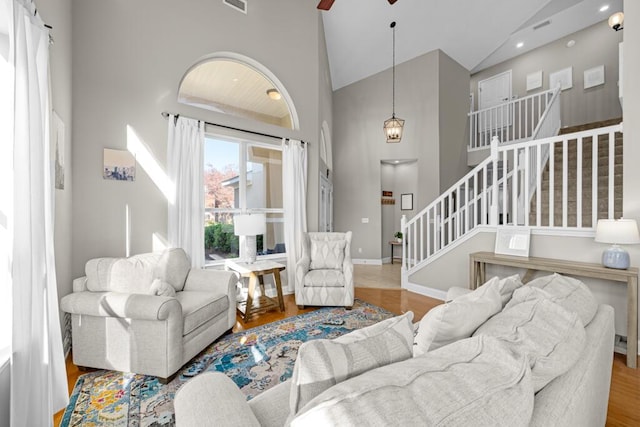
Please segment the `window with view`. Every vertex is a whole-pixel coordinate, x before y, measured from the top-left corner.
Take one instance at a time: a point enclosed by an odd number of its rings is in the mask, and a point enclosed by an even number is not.
[[[204,170],[205,198],[204,237],[205,245],[205,262],[212,262],[228,258],[235,258],[239,256],[239,237],[234,235],[233,222],[233,215],[242,212],[259,212],[267,214],[266,235],[257,236],[257,250],[259,256],[281,253],[285,253],[284,240],[283,199],[282,194],[282,152],[279,146],[242,141],[238,142],[208,137],[205,140]]]

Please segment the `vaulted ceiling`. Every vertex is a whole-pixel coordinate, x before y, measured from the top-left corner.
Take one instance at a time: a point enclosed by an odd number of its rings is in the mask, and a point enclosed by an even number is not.
[[[491,66],[553,41],[606,19],[613,13],[622,10],[622,0],[399,0],[392,6],[385,0],[336,0],[330,11],[322,12],[333,86],[335,90],[391,67],[392,41],[391,22],[396,20],[396,64],[406,61],[439,48],[470,71],[475,72]],[[609,9],[600,11],[607,4]],[[522,41],[522,48],[515,47]]]

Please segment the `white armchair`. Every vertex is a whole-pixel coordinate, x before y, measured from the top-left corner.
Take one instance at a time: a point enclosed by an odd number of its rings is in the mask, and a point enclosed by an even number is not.
[[[72,332],[73,362],[78,366],[122,371],[157,376],[165,383],[187,362],[224,333],[230,332],[235,322],[237,277],[232,272],[191,268],[191,262],[183,249],[169,249],[161,254],[143,254],[128,258],[101,258],[89,260],[85,268],[86,276],[74,280],[72,293],[61,299],[61,309],[72,314]]]
[[[353,266],[350,254],[350,247],[352,234],[350,231],[345,233],[311,232],[304,234],[303,255],[296,265],[295,284],[295,295],[296,303],[300,308],[306,305],[319,306],[344,306],[349,309],[353,306],[354,298]]]

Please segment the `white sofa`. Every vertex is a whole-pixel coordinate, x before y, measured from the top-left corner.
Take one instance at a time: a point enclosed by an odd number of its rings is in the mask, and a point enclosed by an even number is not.
[[[603,426],[606,420],[614,344],[613,308],[607,305],[598,305],[583,293],[565,290],[543,279],[529,289],[503,292],[508,286],[502,280],[489,293],[488,288],[458,298],[429,312],[421,322],[415,338],[413,357],[405,355],[403,360],[363,372],[345,376],[345,367],[333,363],[346,354],[357,355],[355,365],[369,357],[376,364],[386,357],[391,360],[402,352],[405,345],[401,339],[390,351],[374,339],[396,340],[398,335],[406,335],[407,314],[380,323],[391,322],[391,332],[376,330],[377,325],[340,337],[333,342],[311,341],[301,346],[292,378],[248,401],[231,380],[222,373],[204,373],[185,384],[176,395],[174,403],[177,427],[209,425],[234,426],[333,425],[386,425],[561,426]],[[482,305],[489,301],[495,302],[497,294],[497,311],[473,331],[474,336],[445,344],[452,334],[467,335],[464,331]],[[362,348],[349,347],[353,340],[363,340],[369,343]],[[315,359],[305,346],[323,348]],[[301,358],[312,367],[306,371],[297,368]],[[338,378],[322,379],[323,373],[332,370]],[[332,353],[331,347],[348,348],[346,352]],[[362,349],[368,346],[374,350],[371,355]],[[425,352],[416,351],[416,346],[422,346]],[[562,295],[553,295],[559,288]]]
[[[72,293],[61,299],[61,310],[72,314],[72,351],[74,364],[83,367],[107,369],[156,376],[165,382],[186,363],[217,338],[231,330],[235,323],[237,277],[233,272],[198,269],[192,269],[190,260],[182,249],[169,249],[162,253],[141,254],[128,258],[101,258],[89,260],[85,267],[86,276],[74,280]]]

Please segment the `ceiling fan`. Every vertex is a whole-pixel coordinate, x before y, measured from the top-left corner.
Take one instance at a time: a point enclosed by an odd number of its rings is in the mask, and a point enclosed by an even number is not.
[[[318,9],[328,11],[332,6],[335,0],[320,0],[317,7]],[[389,4],[393,5],[397,0],[388,0]]]

